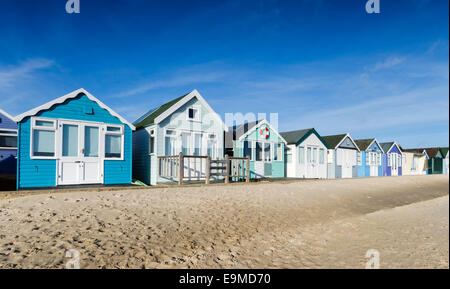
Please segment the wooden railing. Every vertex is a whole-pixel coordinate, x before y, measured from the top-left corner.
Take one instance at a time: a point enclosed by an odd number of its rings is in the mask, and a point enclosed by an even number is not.
[[[169,179],[178,182],[181,186],[185,180],[190,181],[195,180],[199,181],[204,180],[205,184],[209,184],[212,177],[218,179],[223,176],[225,183],[229,183],[229,181],[239,181],[245,179],[246,183],[250,181],[250,162],[249,158],[228,157],[226,154],[225,159],[217,160],[211,160],[210,156],[202,156],[184,155],[181,153],[176,156],[164,156],[158,157],[158,164],[159,168],[158,172],[160,177]]]

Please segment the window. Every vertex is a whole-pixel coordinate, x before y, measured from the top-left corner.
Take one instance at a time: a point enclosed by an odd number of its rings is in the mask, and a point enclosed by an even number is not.
[[[191,133],[189,133],[183,132],[182,134],[181,132],[181,137],[182,151],[183,155],[189,155],[191,152],[191,137],[192,139]]]
[[[283,146],[282,143],[275,143],[274,146],[275,147],[274,152],[274,161],[282,161],[283,150]]]
[[[262,143],[260,142],[255,142],[255,160],[258,161],[262,161]]]
[[[99,153],[99,129],[100,128],[96,127],[85,126],[85,147],[84,156],[87,157],[98,157]]]
[[[7,148],[5,149],[12,148],[17,148],[17,130],[0,130],[0,148]]]
[[[402,165],[402,155],[398,154],[397,157],[398,155],[398,160],[397,164],[400,168]]]
[[[217,150],[217,141],[216,136],[215,134],[211,134],[208,136],[207,147],[207,154],[212,158],[210,159],[215,159],[217,158],[216,154]]]
[[[172,130],[166,130],[165,133],[165,147],[164,145],[165,151],[165,155],[168,156],[173,156],[177,154],[176,149],[176,131]]]
[[[392,159],[392,154],[388,154],[388,166],[392,166],[392,162],[393,164]]]
[[[305,162],[305,150],[303,146],[300,146],[298,149],[298,160],[300,164],[304,164]]]
[[[202,134],[194,134],[194,155],[196,156],[200,156],[202,152]]]
[[[252,159],[252,151],[251,142],[249,141],[244,141],[243,146],[243,156],[245,157],[249,157],[251,161]]]
[[[377,162],[378,166],[382,165],[382,154],[381,153],[377,153],[378,164]]]
[[[312,159],[311,152],[311,147],[308,147],[307,150],[307,162],[310,163],[311,163]]]
[[[317,148],[313,148],[313,163],[317,163]]]
[[[357,152],[357,165],[362,165],[362,153],[361,152]]]
[[[199,109],[194,107],[190,107],[187,112],[188,114],[188,120],[199,121],[200,119],[200,114]]]
[[[62,126],[62,133],[63,137],[62,144],[62,156],[65,157],[77,157],[79,152],[78,149],[78,139],[79,141],[78,134],[78,125],[64,124]]]
[[[51,158],[55,157],[55,148],[56,126],[56,121],[52,120],[48,120],[34,119],[34,118],[30,121],[32,122],[31,131],[31,153],[32,157],[45,158]]]
[[[320,164],[324,164],[325,160],[324,161],[325,156],[324,153],[324,149],[320,148],[322,149],[319,149],[319,162]]]
[[[105,138],[105,159],[122,159],[123,155],[123,126],[108,126],[106,127]]]
[[[264,143],[264,161],[267,162],[271,162],[271,143]]]
[[[287,163],[291,163],[292,161],[292,152],[290,148],[287,148],[285,152],[286,154],[285,156]]]
[[[154,153],[154,145],[155,135],[155,131],[153,130],[150,131],[149,148],[149,153],[152,154]]]
[[[411,168],[414,172],[416,170],[417,158],[414,156],[412,160],[412,164]]]

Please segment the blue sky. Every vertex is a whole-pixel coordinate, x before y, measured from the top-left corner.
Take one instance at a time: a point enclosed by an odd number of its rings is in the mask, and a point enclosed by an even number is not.
[[[381,141],[395,140],[405,147],[449,145],[449,0],[380,0],[381,14],[365,13],[366,0],[218,1],[81,0],[81,14],[66,14],[65,0],[1,0],[0,5],[0,107],[15,115],[79,88],[83,87],[126,118],[132,121],[149,109],[197,88],[222,118],[228,112],[279,113],[279,131],[314,127],[323,135],[349,132],[354,138],[376,137]]]

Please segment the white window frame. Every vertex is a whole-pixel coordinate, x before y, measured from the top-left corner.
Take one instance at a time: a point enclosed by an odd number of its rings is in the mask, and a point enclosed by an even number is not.
[[[284,157],[283,146],[284,145],[280,142],[274,142],[272,143],[273,147],[273,153],[272,162],[282,162]],[[280,156],[278,156],[278,146],[280,146],[281,152],[280,151]],[[277,156],[277,160],[275,160],[275,156]]]
[[[48,118],[36,117],[31,117],[30,122],[31,122],[30,129],[30,159],[40,159],[44,160],[45,159],[50,160],[57,159],[58,157],[58,145],[57,119]],[[53,131],[54,133],[54,156],[35,156],[33,155],[34,143],[33,139],[34,131],[35,130],[42,130]],[[52,127],[46,126],[37,126],[36,123],[38,121],[53,122],[53,126]]]
[[[10,129],[0,128],[0,131],[6,131],[12,132],[16,134],[4,133],[2,133],[0,132],[0,136],[10,136],[8,137],[15,136],[17,140],[18,138],[18,130],[16,129]],[[0,147],[0,149],[5,150],[17,150],[17,146],[15,147]]]
[[[319,160],[319,164],[325,164],[325,149],[323,148],[319,148],[319,154],[318,158]],[[321,158],[322,155],[322,160]]]
[[[186,119],[189,121],[197,122],[201,122],[201,107],[197,105],[191,105],[193,106],[189,106],[186,110]],[[198,111],[195,118],[190,118],[189,115],[189,110],[191,109]]]
[[[357,158],[356,156],[357,160],[357,165],[360,166],[362,165],[362,152],[357,152]]]
[[[104,155],[104,160],[115,160],[120,161],[124,160],[124,125],[107,124],[103,126],[104,134],[103,139],[104,137],[104,149],[103,147]],[[121,136],[121,157],[119,158],[106,157],[106,136],[109,135],[113,135],[117,136],[117,135]],[[108,131],[107,129],[109,127],[113,127],[121,129],[118,131]]]
[[[155,153],[155,135],[156,137],[155,129],[151,129],[149,133],[150,137],[149,138],[149,155],[155,155],[156,151]],[[152,145],[151,139],[153,138],[153,146]],[[153,148],[153,152],[152,153],[152,148]]]
[[[242,143],[242,157],[246,157],[245,154],[245,145],[244,147],[245,142],[247,142],[249,146],[250,152],[250,157],[249,155],[250,161],[254,161],[254,150],[256,146],[254,141],[248,140],[243,140]]]
[[[306,163],[306,153],[305,146],[299,146],[297,151],[298,155],[297,160],[298,163],[303,165],[304,164]],[[301,155],[302,157],[303,162],[301,162]],[[301,153],[301,150],[303,150],[303,153]]]
[[[165,128],[167,129],[164,129],[163,148],[163,156],[166,156],[166,148],[165,141],[166,137],[168,137],[174,139],[174,145],[175,151],[179,151],[178,146],[179,138],[180,134],[178,130],[169,128]],[[175,133],[171,134],[167,134],[167,131],[172,131]]]

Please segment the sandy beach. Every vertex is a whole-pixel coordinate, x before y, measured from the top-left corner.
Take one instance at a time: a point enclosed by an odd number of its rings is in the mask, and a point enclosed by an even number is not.
[[[72,191],[65,193],[6,194],[0,197],[0,268],[65,268],[67,250],[75,249],[80,252],[80,268],[365,268],[367,250],[374,249],[380,251],[380,268],[449,268],[449,177],[441,175],[423,176],[384,177],[340,180],[319,180],[272,183],[242,184],[104,191]]]

